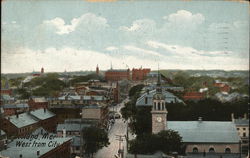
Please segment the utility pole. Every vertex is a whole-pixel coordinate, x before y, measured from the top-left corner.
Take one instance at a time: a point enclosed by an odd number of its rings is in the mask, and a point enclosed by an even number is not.
[[[122,157],[121,158],[125,157],[124,156],[124,149],[125,148],[121,149],[121,143],[122,143],[124,139],[122,139],[126,136],[122,135],[116,135],[116,140],[120,141],[119,142],[119,144],[118,155]]]

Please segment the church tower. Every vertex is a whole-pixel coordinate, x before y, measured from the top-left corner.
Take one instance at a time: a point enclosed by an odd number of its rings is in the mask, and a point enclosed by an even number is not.
[[[168,114],[166,107],[165,101],[165,97],[162,93],[162,91],[160,77],[159,70],[158,72],[158,79],[156,87],[156,94],[154,94],[153,99],[153,104],[151,112],[152,116],[152,133],[154,134],[158,133],[163,130],[166,130],[167,126],[167,112]]]
[[[96,74],[99,75],[99,68],[97,64],[96,70]]]

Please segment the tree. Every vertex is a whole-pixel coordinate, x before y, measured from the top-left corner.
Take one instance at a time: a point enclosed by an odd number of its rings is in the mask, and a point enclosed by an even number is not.
[[[144,134],[129,142],[130,143],[129,148],[129,152],[133,154],[152,154],[158,151],[161,151],[168,154],[174,152],[179,152],[179,154],[182,150],[182,138],[178,133],[178,132],[171,130],[164,130],[166,131],[162,131],[157,134]]]
[[[103,147],[106,146],[108,146],[110,144],[107,132],[106,133],[104,129],[102,129],[95,127],[88,127],[90,128],[85,128],[83,131],[83,140],[85,141],[84,148],[87,155],[90,156],[90,154],[93,158],[93,154]]]
[[[140,85],[133,86],[129,91],[129,97],[131,97],[135,95],[137,93],[141,91],[141,89],[145,86],[142,84],[138,84]]]

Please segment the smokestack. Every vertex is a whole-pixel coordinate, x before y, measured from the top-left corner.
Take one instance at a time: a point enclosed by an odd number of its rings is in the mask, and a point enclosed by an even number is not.
[[[231,113],[231,118],[232,122],[235,122],[234,115],[234,113]]]

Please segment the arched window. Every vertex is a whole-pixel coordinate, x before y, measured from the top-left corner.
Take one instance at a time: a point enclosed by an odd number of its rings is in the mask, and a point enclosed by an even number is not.
[[[230,148],[226,148],[225,151],[225,153],[231,153],[231,149]]]
[[[193,153],[198,153],[198,148],[196,147],[193,148]]]
[[[160,108],[160,102],[158,102],[158,110],[162,110]]]
[[[215,153],[215,149],[212,147],[209,148],[209,153]]]

